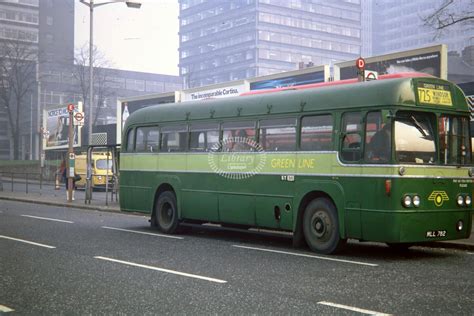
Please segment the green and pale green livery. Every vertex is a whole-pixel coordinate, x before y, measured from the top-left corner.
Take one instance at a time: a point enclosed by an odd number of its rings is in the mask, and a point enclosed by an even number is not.
[[[149,213],[152,217],[152,223],[164,232],[172,233],[181,222],[205,223],[210,222],[243,227],[261,227],[292,232],[295,244],[305,241],[315,251],[325,253],[336,252],[348,238],[384,242],[391,245],[406,246],[415,242],[468,238],[471,230],[473,171],[468,124],[469,114],[462,91],[451,83],[430,77],[402,78],[246,96],[233,98],[151,106],[133,113],[126,122],[120,164],[120,202],[122,210]],[[223,143],[229,135],[236,136],[239,127],[247,132],[246,138],[256,142],[259,148],[236,149]],[[383,158],[377,157],[380,145],[376,145],[376,134],[385,127],[389,131],[385,143],[388,155]],[[417,99],[431,93],[443,102],[439,105]]]

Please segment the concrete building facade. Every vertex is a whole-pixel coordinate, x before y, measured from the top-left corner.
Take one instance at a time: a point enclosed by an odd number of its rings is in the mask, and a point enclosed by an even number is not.
[[[299,65],[322,65],[356,58],[361,55],[362,39],[362,12],[360,0],[340,0],[336,1],[320,0],[231,0],[227,1],[207,0],[180,0],[180,74],[183,78],[185,88],[191,88],[223,82],[244,79],[298,69]]]
[[[39,159],[43,110],[60,105],[82,101],[83,95],[80,82],[73,73],[77,73],[77,67],[74,63],[74,16],[75,0],[1,0],[0,5],[0,43],[12,40],[33,47],[38,51],[36,72],[31,74],[36,79],[36,84],[23,99],[22,110],[20,121],[20,152],[19,159]],[[116,106],[118,98],[143,94],[158,93],[182,89],[181,79],[177,76],[173,76],[111,69],[96,69],[96,73],[102,73],[102,82],[103,88],[95,91],[95,103],[93,107],[93,113],[97,113],[96,125],[115,123],[116,119]],[[12,137],[8,121],[8,116],[4,105],[0,103],[0,159],[13,159]]]
[[[30,59],[29,63],[36,63],[36,56],[39,50],[39,41],[40,7],[39,0],[6,0],[0,2],[0,55],[2,59],[2,76],[6,76],[3,81],[2,87],[6,87],[11,86],[10,78],[6,78],[11,75],[5,67],[10,67],[7,56],[15,54],[8,51],[13,47],[17,50],[17,55],[26,59]],[[11,102],[7,103],[2,99],[9,94],[3,93],[0,105],[0,159],[5,158],[10,158],[13,150],[13,138],[11,124],[16,124],[16,112],[12,106],[14,102],[12,97],[10,98]],[[19,137],[19,145],[25,153],[30,151],[28,145],[34,141],[28,136],[31,135],[31,130],[38,130],[37,121],[33,119],[32,113],[36,107],[37,99],[35,91],[28,91],[23,98],[25,104],[22,108],[25,110],[20,113],[20,118],[17,124],[22,127]],[[37,73],[37,68],[33,67],[31,76],[35,77]]]
[[[423,20],[447,2],[443,0],[419,0],[415,1],[407,0],[376,0],[372,2],[373,19],[373,51],[374,55],[379,55],[389,53],[396,51],[402,51],[437,44],[446,44],[448,47],[448,51],[455,51],[460,54],[465,47],[474,45],[474,21],[470,20],[452,25],[443,30],[436,30],[433,26],[425,24]],[[474,2],[467,0],[454,1],[449,5],[449,9],[454,13],[459,16],[465,15],[473,12],[474,8]]]

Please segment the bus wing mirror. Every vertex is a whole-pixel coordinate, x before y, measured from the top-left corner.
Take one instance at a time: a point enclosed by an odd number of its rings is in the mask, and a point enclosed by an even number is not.
[[[392,110],[382,110],[382,117],[383,123],[390,123],[395,116],[395,115]]]

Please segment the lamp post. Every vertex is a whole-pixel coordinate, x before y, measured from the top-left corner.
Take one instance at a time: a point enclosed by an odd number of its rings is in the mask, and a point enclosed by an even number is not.
[[[127,7],[139,9],[141,7],[141,3],[137,1],[117,0],[112,0],[104,2],[95,3],[94,0],[89,0],[88,2],[85,0],[80,0],[81,3],[89,7],[90,15],[90,28],[89,51],[89,102],[88,107],[89,111],[88,115],[89,119],[88,128],[88,146],[92,145],[92,121],[93,123],[92,114],[92,106],[94,98],[93,89],[93,16],[94,8],[104,5],[114,3],[126,3]]]

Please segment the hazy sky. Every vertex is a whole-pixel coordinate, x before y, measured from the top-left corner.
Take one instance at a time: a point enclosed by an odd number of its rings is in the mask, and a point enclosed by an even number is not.
[[[93,42],[112,64],[113,68],[172,75],[178,75],[178,52],[179,40],[178,36],[179,24],[178,17],[179,9],[177,0],[141,0],[142,5],[140,9],[132,9],[127,7],[125,3],[114,3],[96,7],[94,11],[94,38]],[[75,0],[75,48],[80,47],[89,43],[89,7]],[[100,0],[95,0],[96,3],[107,2]]]

